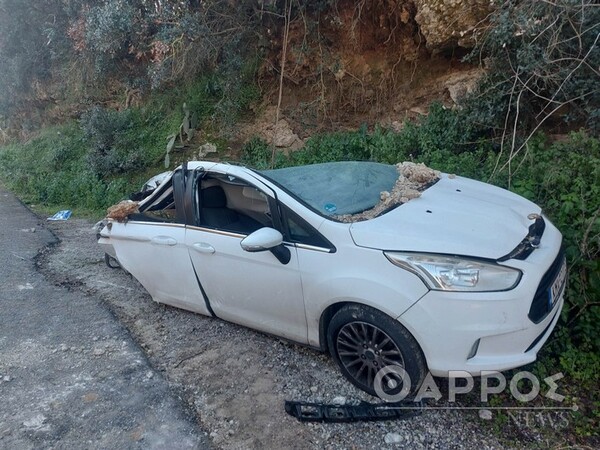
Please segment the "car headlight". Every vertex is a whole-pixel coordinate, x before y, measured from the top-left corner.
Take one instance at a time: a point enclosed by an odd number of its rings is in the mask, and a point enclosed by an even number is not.
[[[501,291],[513,289],[519,282],[522,274],[519,270],[491,263],[483,262],[479,260],[444,255],[409,253],[385,252],[385,256],[394,264],[418,275],[431,290],[483,292]]]

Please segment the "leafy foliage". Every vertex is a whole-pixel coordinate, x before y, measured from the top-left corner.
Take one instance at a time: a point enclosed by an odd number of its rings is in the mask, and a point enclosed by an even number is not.
[[[0,176],[27,201],[48,205],[99,211],[114,203],[128,193],[138,190],[142,183],[157,172],[164,170],[163,166],[166,138],[181,127],[186,145],[193,145],[193,128],[210,121],[219,98],[210,91],[211,77],[203,77],[190,84],[181,84],[175,89],[155,94],[145,107],[116,110],[100,107],[93,107],[82,115],[79,121],[61,127],[45,129],[42,133],[25,143],[16,143],[0,148]],[[182,124],[188,119],[188,131]],[[180,106],[186,102],[185,110]]]
[[[264,170],[270,168],[272,151],[271,147],[263,140],[257,137],[254,137],[244,144],[241,157],[241,163],[255,168],[259,170]],[[277,166],[282,166],[285,164],[278,161]],[[281,152],[276,154],[281,156]]]
[[[600,141],[590,137],[583,133],[573,133],[568,140],[550,145],[540,138],[532,147],[529,154],[523,161],[523,168],[514,182],[514,190],[533,199],[543,205],[547,213],[557,225],[563,234],[567,256],[570,263],[570,275],[568,287],[568,302],[563,317],[567,325],[571,340],[580,350],[600,352],[600,335],[597,324],[600,319]]]
[[[135,147],[131,148],[127,145],[129,133],[134,127],[133,113],[130,109],[122,112],[96,107],[83,115],[80,122],[84,137],[90,148],[87,159],[93,173],[102,178],[106,178],[111,175],[133,171],[144,167],[143,150]]]
[[[475,49],[466,59],[472,62],[485,62],[488,72],[486,79],[480,84],[478,92],[467,101],[468,121],[496,131],[503,157],[506,152],[510,157],[505,160],[505,165],[517,155],[526,151],[527,143],[541,127],[554,127],[559,130],[585,127],[591,135],[599,136],[600,130],[600,97],[598,88],[600,76],[600,54],[598,50],[600,13],[597,2],[593,0],[578,1],[574,0],[538,1],[527,2],[510,0],[501,4],[491,16],[487,32]]]
[[[419,122],[405,122],[401,132],[397,133],[377,125],[371,134],[365,124],[355,131],[329,133],[316,135],[307,140],[303,148],[293,152],[287,157],[277,153],[276,166],[311,164],[329,161],[358,160],[372,160],[391,164],[401,161],[410,160],[423,161],[437,168],[475,178],[484,177],[492,171],[495,153],[491,142],[476,128],[466,121],[460,112],[445,109],[439,104],[432,104],[428,115],[422,117]],[[270,161],[264,159],[266,154],[271,154],[272,150],[255,138],[247,144],[242,153],[242,161],[252,166],[263,167],[270,166]]]
[[[215,105],[214,119],[226,127],[232,128],[238,120],[246,114],[254,104],[260,100],[262,94],[255,81],[259,64],[259,60],[257,56],[245,58],[236,39],[231,45],[224,49],[223,58],[212,79],[211,89],[213,94],[220,98]]]
[[[95,6],[88,10],[85,19],[85,47],[81,48],[95,55],[95,70],[100,74],[110,73],[119,67],[121,61],[128,56],[129,48],[135,36],[140,32],[140,21],[136,16],[135,5],[131,2],[123,0],[109,0],[100,5]]]
[[[81,130],[75,125],[47,129],[38,137],[23,145],[13,144],[6,147],[0,153],[0,165],[3,177],[26,201],[50,205],[65,206],[71,208],[77,207],[91,210],[106,207],[121,198],[128,182],[124,179],[100,180],[89,168],[86,158],[87,149]]]
[[[245,110],[247,105],[257,99],[259,92],[247,79],[256,75],[257,62],[253,61],[250,73],[244,68],[248,59],[256,53],[256,27],[262,20],[255,1],[232,2],[225,0],[196,1],[180,0],[157,2],[146,0],[43,0],[32,2],[0,0],[0,57],[3,62],[0,66],[0,85],[4,94],[0,96],[0,117],[9,118],[17,111],[27,111],[27,105],[40,110],[64,98],[77,100],[94,100],[114,94],[114,88],[135,91],[140,97],[150,90],[168,87],[174,82],[194,82],[201,72],[214,72],[217,65],[223,100],[218,108],[223,117],[229,117],[234,109]],[[233,91],[244,93],[234,101],[228,94]]]

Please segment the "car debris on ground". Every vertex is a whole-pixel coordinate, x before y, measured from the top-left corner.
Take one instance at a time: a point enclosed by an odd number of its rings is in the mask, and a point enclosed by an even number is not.
[[[69,210],[61,210],[56,213],[52,216],[46,219],[49,221],[64,221],[68,220],[71,216],[73,211]]]

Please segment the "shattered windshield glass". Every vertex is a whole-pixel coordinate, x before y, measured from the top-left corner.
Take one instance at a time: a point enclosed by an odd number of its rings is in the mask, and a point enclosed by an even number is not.
[[[281,186],[321,214],[332,217],[356,214],[375,207],[380,201],[381,192],[391,191],[398,177],[398,172],[395,166],[371,162],[333,162],[318,164],[261,171],[261,173]]]

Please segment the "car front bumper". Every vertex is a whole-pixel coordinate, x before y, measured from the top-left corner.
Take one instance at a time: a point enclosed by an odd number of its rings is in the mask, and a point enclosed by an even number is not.
[[[551,271],[563,259],[560,250],[562,237],[556,228],[548,221],[542,244],[525,261],[513,260],[505,261],[505,265],[520,269],[524,273],[520,284],[512,290],[500,292],[477,293],[430,291],[398,319],[411,332],[422,348],[430,371],[435,376],[449,376],[451,371],[464,371],[478,377],[482,371],[504,371],[536,361],[537,353],[549,337],[559,318],[564,302],[564,287],[542,319],[535,323],[528,316],[534,298],[546,273]]]

